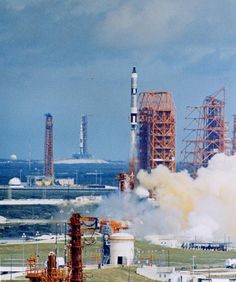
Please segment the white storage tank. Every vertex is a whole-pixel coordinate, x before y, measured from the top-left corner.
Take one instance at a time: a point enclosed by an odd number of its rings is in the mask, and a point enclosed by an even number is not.
[[[24,186],[22,184],[20,179],[16,177],[12,178],[11,178],[8,183],[8,186],[11,188],[18,187],[19,188],[23,188]]]
[[[110,250],[111,264],[115,265],[119,264],[124,265],[129,265],[133,263],[134,257],[134,236],[130,234],[126,233],[115,233],[110,236]]]

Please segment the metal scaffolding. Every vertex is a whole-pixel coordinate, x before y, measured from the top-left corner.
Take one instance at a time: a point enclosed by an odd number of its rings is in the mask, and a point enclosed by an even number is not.
[[[47,267],[43,267],[43,265],[39,264],[36,257],[30,257],[27,261],[26,278],[28,278],[30,282],[60,282],[64,281],[65,282],[69,282],[70,280],[70,269],[69,267],[59,268],[57,265],[57,258],[55,253],[51,252],[48,254]]]
[[[233,115],[233,130],[232,145],[232,153],[233,155],[236,154],[236,115]]]
[[[175,143],[176,136],[175,132],[176,120],[175,108],[171,93],[167,92],[143,92],[139,94],[138,101],[138,153],[139,169],[151,170],[160,164],[167,166],[172,171],[176,171],[176,141]]]
[[[181,152],[181,167],[188,169],[193,176],[196,176],[197,169],[202,166],[206,167],[208,164],[208,162],[216,153],[225,152],[226,135],[225,110],[225,90],[223,87],[212,95],[205,98],[202,105],[195,107],[187,107],[187,113],[185,118],[186,122],[185,130],[186,134],[183,140],[184,146],[183,150]]]
[[[83,115],[81,119],[80,137],[80,155],[88,155],[88,148],[87,144],[88,132],[88,115]]]
[[[69,223],[70,228],[69,233],[69,234],[71,238],[70,244],[71,266],[71,274],[70,281],[73,282],[84,282],[85,278],[83,273],[82,250],[83,246],[82,241],[82,237],[85,233],[90,234],[94,234],[95,230],[98,229],[98,219],[94,217],[81,217],[79,213],[76,213],[71,216]],[[87,245],[92,244],[92,240],[90,243],[87,239],[86,243]]]
[[[51,114],[49,113],[44,115],[46,116],[45,130],[45,134],[44,153],[44,174],[46,177],[50,177],[52,178],[54,174],[53,159],[53,119]]]
[[[89,155],[88,148],[88,119],[89,115],[85,114],[81,117],[80,131],[79,148],[79,153],[77,153],[73,154],[73,158],[78,159],[88,159],[92,157],[90,153]]]

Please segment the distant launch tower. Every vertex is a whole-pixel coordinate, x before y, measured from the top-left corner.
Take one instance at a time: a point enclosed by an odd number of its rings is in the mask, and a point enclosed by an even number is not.
[[[133,68],[131,76],[131,110],[130,114],[131,134],[130,153],[129,170],[129,174],[134,178],[136,174],[137,170],[137,140],[136,142],[137,128],[138,125],[137,120],[137,83],[138,77],[135,66]]]
[[[80,134],[80,155],[88,155],[87,136],[88,138],[88,117],[87,115],[83,115],[81,119]]]
[[[166,166],[172,171],[176,171],[176,137],[175,130],[176,122],[175,105],[170,92],[144,92],[139,94],[138,101],[138,151],[139,169],[150,170],[161,164]]]
[[[54,174],[53,159],[53,119],[51,114],[50,113],[46,113],[48,114],[45,114],[46,118],[45,129],[45,134],[44,153],[44,174],[46,177],[50,177],[52,178]]]
[[[197,170],[199,168],[202,166],[206,167],[210,159],[217,153],[224,153],[226,149],[226,135],[225,110],[225,90],[226,89],[222,88],[212,95],[206,97],[204,100],[202,105],[193,107],[187,107],[187,111],[186,118],[187,124],[185,128],[186,136],[183,140],[185,144],[184,148],[181,152],[182,158],[181,167],[188,169],[193,176],[196,176]]]
[[[73,157],[77,159],[87,159],[91,158],[91,156],[88,152],[88,115],[84,114],[86,115],[82,115],[81,119],[80,130],[80,141],[79,152],[78,154],[74,154]]]
[[[236,153],[236,115],[233,115],[233,130],[232,145],[232,154],[235,155]]]

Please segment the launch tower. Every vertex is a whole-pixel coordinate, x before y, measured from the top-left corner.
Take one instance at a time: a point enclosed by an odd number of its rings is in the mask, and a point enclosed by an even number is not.
[[[46,113],[48,114],[45,114],[46,118],[45,129],[45,134],[44,153],[44,176],[51,178],[53,178],[54,173],[53,160],[53,118],[51,114],[50,113]]]
[[[88,115],[84,114],[86,115],[82,115],[81,119],[80,132],[80,140],[79,153],[73,155],[74,158],[79,159],[87,159],[91,158],[91,156],[88,152]]]
[[[181,167],[189,170],[192,175],[195,176],[198,168],[202,166],[206,167],[208,165],[208,161],[217,153],[225,152],[226,146],[225,147],[226,138],[225,107],[225,90],[226,89],[222,88],[212,95],[205,98],[201,106],[193,107],[187,107],[187,113],[186,118],[187,124],[185,128],[186,135],[183,141],[185,145],[183,150],[181,152],[182,158]]]
[[[176,171],[176,149],[175,138],[176,136],[175,131],[176,119],[175,108],[171,93],[167,92],[143,92],[139,94],[138,101],[138,151],[139,169],[151,170],[160,164],[167,166],[172,171]]]
[[[81,156],[85,156],[88,155],[88,148],[87,144],[88,132],[88,116],[86,115],[82,115],[81,121],[80,132],[80,154]]]
[[[233,130],[232,145],[232,153],[233,155],[236,154],[236,115],[233,115]]]

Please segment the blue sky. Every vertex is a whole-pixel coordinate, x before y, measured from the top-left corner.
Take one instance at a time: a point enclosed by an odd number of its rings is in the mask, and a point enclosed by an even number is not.
[[[0,96],[1,100],[0,121],[0,158],[7,158],[14,153],[20,158],[28,158],[28,145],[31,144],[33,159],[43,159],[43,150],[45,113],[50,112],[54,118],[54,154],[56,159],[69,157],[78,150],[80,118],[83,113],[91,114],[89,122],[89,151],[99,158],[119,160],[127,160],[129,153],[129,125],[128,121],[130,98],[130,73],[134,64],[137,68],[139,76],[139,91],[156,90],[167,90],[173,93],[177,111],[177,151],[180,151],[183,134],[185,106],[200,104],[206,95],[210,95],[223,86],[226,88],[226,101],[227,119],[231,122],[232,116],[236,111],[236,0],[157,0],[153,1],[121,0],[69,0],[65,1],[51,0],[0,0]]]

